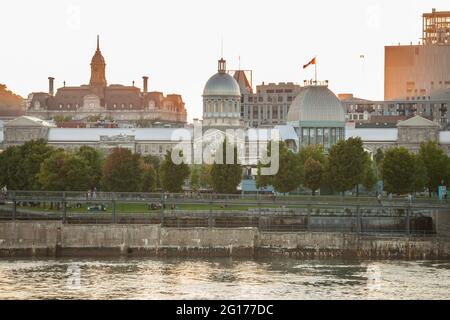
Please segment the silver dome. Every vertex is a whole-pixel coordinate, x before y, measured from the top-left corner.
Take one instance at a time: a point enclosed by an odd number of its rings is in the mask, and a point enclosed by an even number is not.
[[[241,96],[239,85],[235,79],[230,75],[226,73],[221,73],[219,72],[212,76],[207,82],[204,88],[203,96]]]
[[[291,104],[287,117],[287,121],[291,122],[306,121],[313,121],[317,122],[322,121],[345,122],[345,114],[344,109],[340,101],[331,90],[329,90],[327,86],[309,86],[304,88],[303,88]]]

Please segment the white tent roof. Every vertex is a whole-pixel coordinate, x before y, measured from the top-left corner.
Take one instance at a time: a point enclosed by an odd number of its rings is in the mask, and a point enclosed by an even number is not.
[[[385,141],[388,142],[392,142],[397,140],[397,128],[357,128],[353,129],[346,129],[345,132],[346,139],[353,137],[360,137],[364,141],[370,141],[381,142]]]
[[[135,136],[135,140],[148,141],[171,141],[172,134],[177,130],[189,130],[191,129],[179,128],[51,128],[49,131],[48,140],[52,142],[55,141],[99,141],[101,136],[113,136],[120,135]]]

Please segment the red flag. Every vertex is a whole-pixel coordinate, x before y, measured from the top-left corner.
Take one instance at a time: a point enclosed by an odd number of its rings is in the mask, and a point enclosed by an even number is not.
[[[312,60],[305,65],[303,65],[303,69],[307,68],[309,65],[314,64],[315,66],[316,62],[316,58],[315,56]]]

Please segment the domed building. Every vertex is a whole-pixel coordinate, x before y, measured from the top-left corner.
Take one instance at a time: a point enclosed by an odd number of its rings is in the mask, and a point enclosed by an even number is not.
[[[344,109],[340,101],[330,89],[329,91],[327,82],[318,84],[314,82],[304,87],[291,104],[287,117],[287,123],[295,128],[298,136],[300,145],[304,146],[312,144],[318,144],[323,145],[324,150],[328,150],[331,146],[340,140],[345,140],[345,114]]]
[[[226,62],[222,57],[218,62],[218,72],[208,79],[203,90],[203,125],[207,127],[216,127],[223,128],[244,126],[240,116],[240,112],[241,94],[238,82],[230,75],[226,71]]]

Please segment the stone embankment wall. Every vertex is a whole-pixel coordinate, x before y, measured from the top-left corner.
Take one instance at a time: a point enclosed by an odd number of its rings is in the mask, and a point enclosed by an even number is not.
[[[166,228],[156,225],[107,224],[74,225],[48,221],[18,221],[14,222],[0,222],[0,256],[65,256],[88,255],[157,256],[239,256],[252,257],[275,256],[306,257],[333,257],[337,256],[375,258],[450,259],[450,239],[446,237],[431,236],[423,237],[360,235],[355,233],[335,232],[264,232],[257,228]]]

